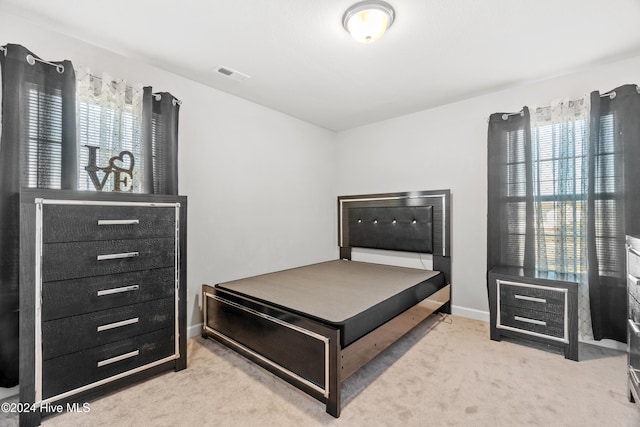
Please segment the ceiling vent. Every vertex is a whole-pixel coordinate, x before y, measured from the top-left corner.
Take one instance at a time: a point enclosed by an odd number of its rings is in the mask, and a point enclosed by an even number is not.
[[[236,81],[243,81],[250,78],[250,76],[240,72],[224,66],[219,66],[215,68],[216,72],[223,76]]]

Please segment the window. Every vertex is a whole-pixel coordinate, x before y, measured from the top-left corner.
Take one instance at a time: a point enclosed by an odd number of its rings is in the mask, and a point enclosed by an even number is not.
[[[561,273],[587,274],[587,229],[589,174],[588,154],[589,144],[589,119],[586,101],[580,100],[558,106],[538,108],[531,118],[531,152],[527,153],[524,129],[518,129],[507,132],[506,136],[504,204],[505,232],[502,253],[504,265],[523,266],[527,229],[527,174],[530,174],[532,200],[534,265],[536,269]],[[622,180],[621,171],[614,168],[614,157],[618,155],[614,142],[614,116],[607,113],[600,118],[600,143],[594,157],[594,215],[602,216],[595,231],[598,248],[612,247],[620,232],[616,227],[614,219],[619,215],[619,205],[614,195],[620,191],[617,187]],[[600,272],[620,270],[620,262],[617,257],[604,250],[599,250]],[[606,239],[610,243],[602,244]]]
[[[587,270],[586,259],[586,230],[588,170],[587,152],[588,148],[588,112],[582,109],[583,100],[557,106],[538,109],[532,120],[532,156],[533,192],[535,223],[535,257],[536,269],[566,273],[585,274]],[[553,114],[551,110],[558,110]]]
[[[78,71],[77,100],[78,140],[78,190],[96,190],[97,185],[103,186],[106,192],[114,189],[116,173],[98,170],[92,178],[85,168],[92,162],[97,166],[104,168],[112,166],[122,171],[123,181],[116,186],[121,191],[142,192],[142,180],[144,176],[144,168],[142,144],[142,103],[143,91],[142,87],[127,86],[124,81],[115,81],[105,74],[102,78],[92,75],[82,68]],[[95,154],[95,158],[91,158],[92,150]],[[130,171],[132,176],[132,182],[129,176]]]

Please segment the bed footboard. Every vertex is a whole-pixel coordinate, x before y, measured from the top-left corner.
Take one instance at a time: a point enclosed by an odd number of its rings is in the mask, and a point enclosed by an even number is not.
[[[326,404],[327,412],[337,418],[340,414],[340,380],[338,362],[340,355],[340,331],[289,312],[203,284],[203,313],[204,317],[203,336],[214,338],[239,353]]]
[[[207,285],[203,285],[203,313],[204,317],[203,336],[215,339],[280,377],[313,397],[325,403],[327,412],[335,417],[339,417],[341,409],[341,382],[400,338],[433,313],[440,309],[450,301],[450,284],[444,287],[418,304],[343,349],[340,348],[340,330],[272,306]]]

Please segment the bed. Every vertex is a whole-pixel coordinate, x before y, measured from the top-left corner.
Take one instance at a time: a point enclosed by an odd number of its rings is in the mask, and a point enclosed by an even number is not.
[[[203,337],[215,339],[326,404],[326,412],[339,418],[341,410],[341,383],[360,368],[429,316],[436,312],[451,313],[450,190],[344,196],[338,197],[338,225],[339,259],[202,287]],[[353,260],[354,248],[399,251],[430,255],[431,269],[401,267]]]

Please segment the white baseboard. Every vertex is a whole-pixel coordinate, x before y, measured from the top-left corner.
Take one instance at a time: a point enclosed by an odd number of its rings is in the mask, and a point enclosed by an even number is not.
[[[187,338],[192,338],[201,335],[203,326],[203,323],[198,323],[198,324],[190,326],[187,329]]]
[[[486,322],[490,322],[489,312],[452,305],[452,314],[459,316],[473,319]],[[580,340],[578,342],[621,351],[627,351],[627,344],[613,340],[608,339],[604,339],[599,341],[593,340]]]
[[[627,352],[627,345],[628,344],[609,339],[603,339],[599,341],[593,340],[579,340],[579,342],[596,346]]]
[[[490,318],[488,311],[484,311],[453,305],[452,306],[452,314],[458,316],[464,317],[481,321],[483,321],[488,323]]]

